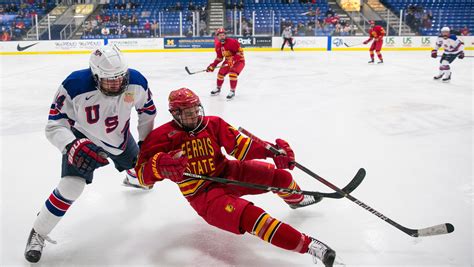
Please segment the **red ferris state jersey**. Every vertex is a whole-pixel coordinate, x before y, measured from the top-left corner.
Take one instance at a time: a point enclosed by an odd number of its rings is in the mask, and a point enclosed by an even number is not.
[[[221,146],[225,149],[228,154],[239,160],[264,159],[267,157],[267,152],[264,147],[254,142],[249,138],[242,136],[237,130],[222,119],[214,116],[205,116],[203,119],[204,128],[194,135],[182,130],[173,120],[157,128],[150,133],[141,145],[141,149],[135,169],[139,180],[143,182],[145,169],[151,162],[156,154],[162,152],[166,153],[180,148],[188,158],[188,160],[186,172],[208,176],[219,176],[224,169],[225,163],[229,160],[221,153]],[[186,197],[190,197],[196,194],[199,190],[208,186],[210,182],[205,180],[183,177],[180,181],[176,181],[182,193]],[[160,178],[154,177],[155,181]]]
[[[221,61],[225,58],[226,60],[230,60],[232,58],[234,62],[241,61],[245,60],[243,50],[240,46],[239,42],[235,39],[230,38],[226,38],[225,43],[222,45],[219,41],[215,42],[216,60],[220,62]]]
[[[370,39],[374,38],[375,39],[379,39],[384,37],[385,36],[385,32],[384,28],[379,25],[377,25],[375,26],[369,30]]]

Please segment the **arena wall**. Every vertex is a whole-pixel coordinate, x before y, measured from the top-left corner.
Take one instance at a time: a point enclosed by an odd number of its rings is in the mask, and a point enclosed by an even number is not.
[[[0,55],[20,55],[43,54],[77,54],[88,53],[98,46],[104,43],[114,43],[125,52],[136,52],[140,53],[147,52],[210,52],[214,49],[209,47],[210,38],[150,38],[146,39],[107,39],[85,40],[29,41],[20,41],[0,42]],[[367,51],[368,45],[361,44],[368,37],[348,37],[331,36],[327,37],[294,37],[295,51]],[[383,51],[406,51],[431,50],[436,40],[435,36],[413,36],[395,37],[389,36],[384,38],[384,44]],[[242,44],[246,51],[279,51],[282,44],[282,37],[239,37],[238,39]],[[474,50],[474,36],[463,36],[459,37],[464,41],[467,54],[472,54]]]

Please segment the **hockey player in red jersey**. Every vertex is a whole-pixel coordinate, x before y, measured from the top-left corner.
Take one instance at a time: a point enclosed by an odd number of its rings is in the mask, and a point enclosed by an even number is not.
[[[380,52],[382,48],[383,44],[383,38],[385,35],[385,31],[382,26],[376,25],[375,26],[375,22],[372,20],[370,21],[371,29],[369,30],[369,34],[370,38],[363,42],[363,44],[367,44],[371,41],[373,40],[373,42],[371,45],[370,50],[370,54],[371,60],[367,63],[374,63],[374,50],[375,50],[379,59],[379,60],[378,64],[383,63],[383,58],[381,53]]]
[[[299,188],[289,172],[283,169],[294,169],[292,163],[295,159],[294,152],[286,141],[277,138],[276,145],[285,153],[277,156],[269,152],[262,146],[243,136],[233,127],[219,117],[205,115],[198,96],[190,89],[182,88],[169,93],[169,110],[173,117],[173,120],[153,130],[143,143],[135,169],[141,185],[151,186],[158,181],[169,179],[176,183],[184,196],[199,215],[210,225],[235,234],[250,233],[278,247],[300,253],[307,253],[320,260],[327,266],[333,266],[336,252],[320,241],[300,232],[288,225],[272,217],[259,207],[240,197],[251,194],[262,194],[264,191],[187,177],[184,172],[260,184],[295,189]],[[322,198],[306,195],[281,193],[277,195],[293,209],[318,203]],[[265,162],[253,160],[272,157],[276,166]],[[237,160],[229,160],[221,152],[222,147]]]
[[[224,77],[229,73],[230,87],[230,91],[228,95],[227,94],[227,99],[230,100],[235,96],[235,89],[236,91],[238,77],[245,65],[245,61],[243,51],[239,43],[236,39],[228,38],[223,27],[216,30],[216,38],[215,45],[216,57],[213,63],[210,64],[207,68],[207,72],[213,72],[217,65],[225,59],[225,61],[218,72],[216,89],[211,91],[211,95],[217,95],[220,93],[222,85],[224,81]]]

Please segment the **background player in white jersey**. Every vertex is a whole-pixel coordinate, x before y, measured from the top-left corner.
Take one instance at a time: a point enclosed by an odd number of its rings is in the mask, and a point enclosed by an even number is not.
[[[435,81],[443,78],[442,81],[446,82],[451,79],[451,75],[450,64],[458,57],[463,60],[464,56],[464,48],[463,43],[455,34],[451,34],[449,27],[443,27],[441,30],[441,34],[436,41],[435,48],[432,50],[431,55],[433,58],[437,58],[437,52],[441,47],[444,48],[444,52],[442,56],[440,61],[439,74],[436,76],[434,76]]]
[[[139,184],[133,170],[139,148],[129,130],[131,109],[135,108],[138,113],[138,124],[139,140],[142,141],[152,131],[156,111],[146,79],[137,71],[129,68],[121,52],[116,46],[108,45],[99,48],[90,55],[90,68],[73,72],[63,81],[56,94],[50,110],[48,122],[46,128],[46,135],[50,142],[54,145],[63,153],[62,162],[62,179],[46,201],[36,219],[28,239],[25,251],[25,258],[30,262],[36,262],[40,260],[45,239],[49,241],[48,235],[73,203],[82,193],[85,185],[92,182],[94,170],[109,163],[107,157],[113,161],[116,169],[120,171],[127,170],[127,176],[124,183],[133,183],[133,179]]]

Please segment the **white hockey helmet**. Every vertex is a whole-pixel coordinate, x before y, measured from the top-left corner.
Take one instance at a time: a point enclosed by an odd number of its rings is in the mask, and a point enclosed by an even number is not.
[[[128,65],[121,51],[114,45],[108,44],[100,47],[91,53],[89,64],[96,83],[96,87],[103,93],[108,96],[117,96],[123,93],[127,88],[129,81],[129,76]]]
[[[441,30],[441,32],[450,32],[450,28],[445,26],[445,28],[444,26]]]

